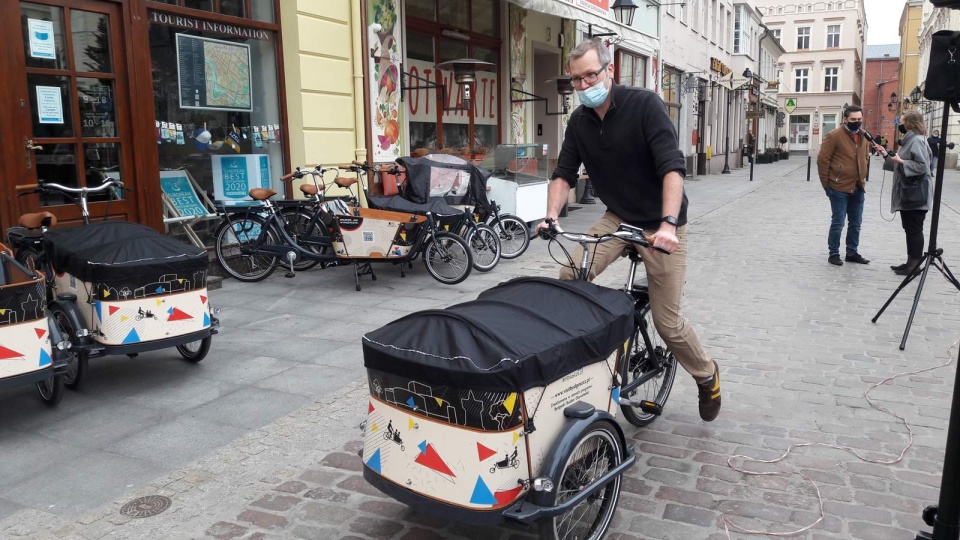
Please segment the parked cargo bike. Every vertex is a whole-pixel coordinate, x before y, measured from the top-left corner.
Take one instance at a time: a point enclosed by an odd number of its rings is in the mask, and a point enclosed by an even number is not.
[[[620,494],[622,475],[637,459],[615,419],[619,405],[620,373],[636,323],[633,299],[622,292],[586,282],[527,277],[509,281],[480,294],[477,300],[442,309],[417,312],[367,334],[362,342],[371,395],[364,429],[364,478],[383,492],[412,507],[468,523],[487,524],[509,521],[538,524],[542,539],[600,539],[609,528]]]
[[[70,346],[46,311],[46,290],[43,274],[31,271],[13,259],[12,251],[0,243],[0,389],[36,384],[41,397],[48,405],[56,405],[63,396],[65,372],[69,357],[67,350]]]
[[[122,221],[91,221],[86,199],[90,193],[123,186],[119,181],[107,179],[98,188],[75,188],[42,181],[35,186],[17,186],[41,193],[57,193],[69,196],[83,211],[85,225],[65,228],[50,228],[56,221],[48,212],[25,215],[21,220],[22,227],[8,232],[8,237],[18,240],[18,258],[53,277],[47,279],[47,305],[57,326],[70,341],[71,358],[66,373],[66,386],[73,388],[78,386],[86,371],[89,358],[108,355],[135,355],[144,352],[174,347],[187,361],[198,362],[206,357],[219,324],[209,305],[206,283],[208,260],[206,250],[175,240],[143,225]]]

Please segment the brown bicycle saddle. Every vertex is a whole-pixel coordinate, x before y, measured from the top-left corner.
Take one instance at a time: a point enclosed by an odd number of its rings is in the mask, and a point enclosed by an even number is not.
[[[39,212],[37,213],[29,213],[21,215],[19,219],[19,225],[29,229],[38,229],[44,226],[50,227],[56,224],[57,221],[55,216],[49,212]]]
[[[338,178],[334,181],[339,187],[344,188],[348,188],[358,182],[358,178]]]
[[[260,201],[268,199],[277,193],[276,191],[270,189],[260,188],[255,188],[250,190],[249,194],[252,199]]]

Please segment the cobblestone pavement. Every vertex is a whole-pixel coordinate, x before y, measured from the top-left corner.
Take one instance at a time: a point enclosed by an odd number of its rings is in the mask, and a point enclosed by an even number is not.
[[[938,365],[957,353],[946,352],[958,335],[958,293],[934,271],[927,282],[905,352],[897,349],[916,286],[907,287],[875,325],[870,319],[900,282],[887,266],[903,262],[905,247],[899,220],[889,223],[888,196],[879,197],[881,177],[877,167],[870,182],[860,251],[872,264],[829,266],[825,242],[830,207],[815,177],[806,183],[805,158],[757,167],[755,183],[746,182],[747,169],[688,181],[691,202],[690,253],[684,310],[720,364],[724,410],[716,421],[704,424],[696,414],[696,388],[686,373],[679,374],[664,416],[643,430],[622,423],[639,459],[627,475],[609,539],[718,540],[725,538],[722,516],[740,526],[777,532],[798,529],[815,521],[819,514],[815,488],[799,472],[817,484],[824,500],[825,520],[797,539],[911,539],[922,526],[920,510],[937,499],[955,366],[895,380],[871,392],[878,402],[904,416],[914,432],[914,446],[894,466],[864,463],[847,452],[818,447],[799,449],[784,462],[761,468],[791,473],[781,476],[749,476],[729,468],[726,459],[736,453],[765,459],[778,456],[791,444],[815,442],[856,448],[872,459],[895,459],[907,442],[906,430],[888,415],[871,409],[862,396],[868,386],[894,374]],[[0,536],[48,538],[280,538],[531,539],[530,532],[514,527],[477,528],[414,512],[367,485],[361,475],[359,423],[364,419],[367,399],[360,358],[359,335],[388,321],[373,316],[391,297],[346,293],[346,281],[326,297],[311,290],[305,273],[303,285],[283,298],[318,302],[312,332],[334,332],[355,340],[353,381],[284,417],[249,432],[186,466],[130,490],[123,497],[77,516],[55,515],[36,508],[23,509],[0,522]],[[529,254],[486,275],[468,278],[471,287],[432,288],[420,271],[421,307],[451,304],[474,297],[478,290],[514,275],[557,272],[540,242]],[[948,262],[960,260],[956,203],[960,203],[960,174],[949,170],[939,238]],[[172,498],[171,508],[153,518],[131,519],[118,513],[120,506],[136,497],[155,494]],[[574,211],[563,221],[568,231],[591,222],[602,210],[598,204]],[[222,293],[236,299],[258,286],[226,281]],[[597,280],[615,286],[626,268],[618,263]],[[405,283],[378,284],[384,294],[411,283],[410,275]],[[220,337],[249,344],[239,334]]]

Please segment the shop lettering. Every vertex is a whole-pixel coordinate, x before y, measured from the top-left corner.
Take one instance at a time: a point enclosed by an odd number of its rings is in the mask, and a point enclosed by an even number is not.
[[[725,75],[731,71],[731,69],[718,59],[714,57],[711,57],[711,70]]]
[[[485,77],[482,73],[477,75],[477,80],[474,90],[474,98],[472,103],[473,115],[476,120],[487,119],[495,120],[497,116],[496,98],[497,80],[493,77]],[[411,66],[410,72],[414,77],[421,76],[426,79],[443,84],[446,102],[445,107],[463,107],[455,80],[451,75],[440,70],[428,69],[419,70],[416,66]],[[407,100],[409,115],[415,116],[431,115],[431,105],[436,103],[436,89],[430,88],[411,88]],[[468,112],[464,110],[445,111],[444,117],[454,116],[466,117]]]
[[[271,36],[269,31],[258,29],[242,27],[216,22],[164,13],[151,10],[150,15],[152,23],[193,30],[198,30],[206,32],[212,32],[224,35],[269,41]]]

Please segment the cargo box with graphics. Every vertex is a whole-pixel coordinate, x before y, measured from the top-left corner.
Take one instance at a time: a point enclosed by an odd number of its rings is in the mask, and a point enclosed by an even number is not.
[[[21,267],[5,257],[0,257],[0,325],[0,379],[26,374],[51,367],[52,362],[50,337],[47,317],[45,313],[46,299],[46,290],[42,277],[29,275]]]
[[[633,301],[624,293],[580,281],[566,282],[545,278],[518,278],[484,292],[476,300],[444,309],[413,313],[366,335],[362,341],[370,391],[363,456],[367,470],[397,485],[425,497],[475,511],[501,510],[525,494],[526,482],[538,476],[550,450],[565,426],[564,408],[581,400],[614,416],[618,409],[615,397],[618,390],[613,382],[620,353],[633,328]]]
[[[200,331],[211,326],[206,286],[208,260],[206,251],[162,235],[150,228],[133,223],[108,221],[74,228],[48,231],[45,238],[55,274],[55,290],[59,293],[73,293],[77,295],[77,303],[95,340],[104,345],[125,345],[175,337]]]
[[[355,208],[348,214],[335,214],[336,228],[333,240],[334,247],[338,258],[399,258],[408,255],[417,238],[421,234],[426,221],[424,216],[414,215],[377,209]]]

